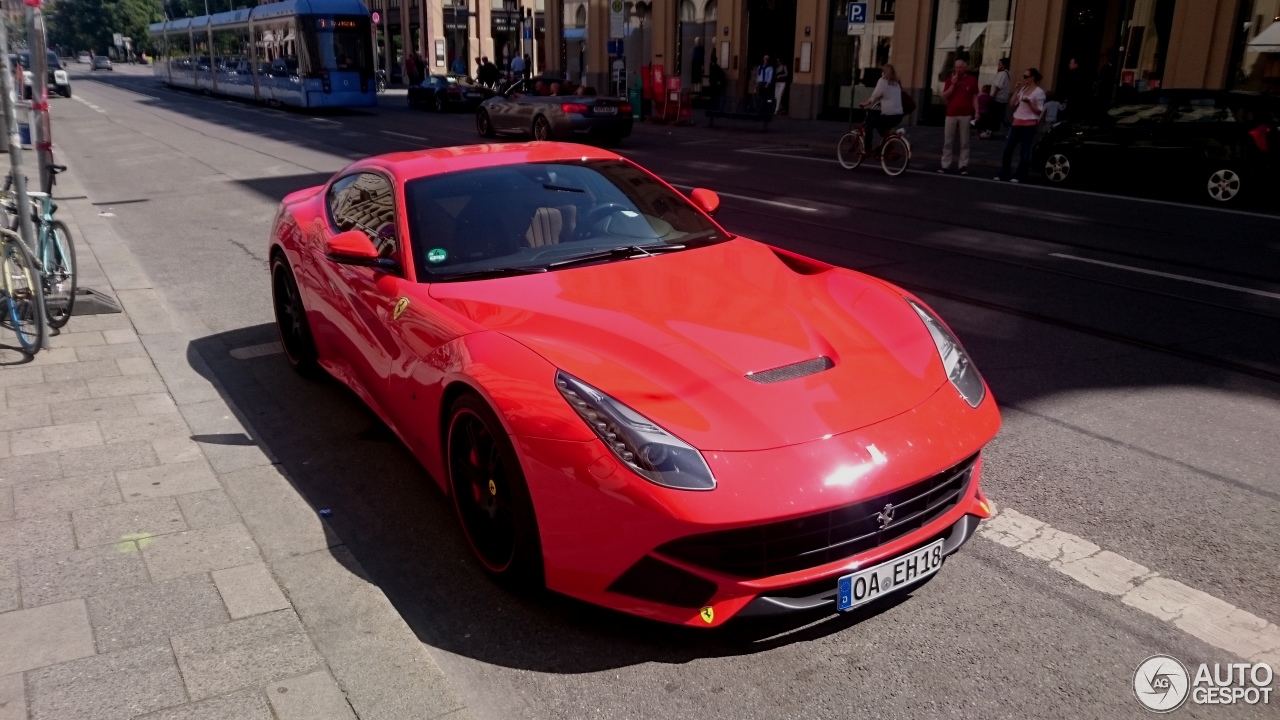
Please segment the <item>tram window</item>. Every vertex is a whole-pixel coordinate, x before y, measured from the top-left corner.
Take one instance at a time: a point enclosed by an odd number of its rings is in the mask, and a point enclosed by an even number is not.
[[[294,77],[299,75],[301,71],[295,18],[273,20],[255,26],[257,37],[255,41],[259,49],[267,74],[273,77]]]

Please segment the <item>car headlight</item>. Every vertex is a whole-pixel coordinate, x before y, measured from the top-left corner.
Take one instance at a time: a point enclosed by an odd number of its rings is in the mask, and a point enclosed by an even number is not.
[[[27,70],[23,71],[24,80],[27,84],[31,84],[33,77],[32,71]]]
[[[657,485],[682,490],[713,490],[717,484],[702,455],[694,448],[615,399],[563,371],[557,371],[556,386],[571,406],[620,461],[641,477]]]
[[[985,397],[985,387],[981,376],[959,341],[933,313],[922,305],[909,298],[904,297],[924,323],[938,351],[949,380],[971,407],[977,408]]]
[[[56,84],[66,84],[68,81],[68,77],[65,71],[57,70],[54,75]]]

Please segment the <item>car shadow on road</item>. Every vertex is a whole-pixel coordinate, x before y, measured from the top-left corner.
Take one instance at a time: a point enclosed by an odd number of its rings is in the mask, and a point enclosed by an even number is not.
[[[201,338],[187,348],[192,367],[206,368],[226,397],[250,423],[249,433],[279,462],[279,468],[314,510],[327,509],[329,525],[422,641],[436,648],[496,665],[543,672],[585,673],[649,662],[682,663],[704,657],[751,654],[789,643],[808,641],[840,631],[893,608],[927,586],[847,614],[833,612],[733,621],[713,631],[670,626],[603,609],[551,592],[517,596],[490,581],[474,561],[456,522],[450,501],[393,434],[355,395],[334,380],[308,381],[294,374],[279,354],[240,360],[229,355],[230,349],[272,342],[276,337],[274,325],[261,325]],[[224,438],[197,437],[203,442],[222,442]]]

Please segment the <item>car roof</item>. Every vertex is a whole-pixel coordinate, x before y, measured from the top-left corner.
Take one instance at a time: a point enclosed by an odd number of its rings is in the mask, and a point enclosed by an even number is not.
[[[619,155],[599,148],[571,143],[545,142],[529,142],[531,143],[474,145],[427,149],[419,151],[394,153],[367,158],[351,165],[344,172],[366,169],[382,169],[401,182],[444,173],[524,163],[563,162],[586,160],[621,160]]]

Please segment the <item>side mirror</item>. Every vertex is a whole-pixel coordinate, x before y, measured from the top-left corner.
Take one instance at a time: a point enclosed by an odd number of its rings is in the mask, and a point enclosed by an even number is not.
[[[331,237],[326,241],[325,248],[327,258],[335,263],[376,268],[388,272],[398,271],[399,265],[393,258],[381,257],[368,236],[360,230],[349,230]]]
[[[689,196],[691,200],[697,207],[710,216],[714,216],[718,210],[720,205],[720,200],[718,195],[714,192],[710,190],[702,188],[696,188],[691,191]]]

